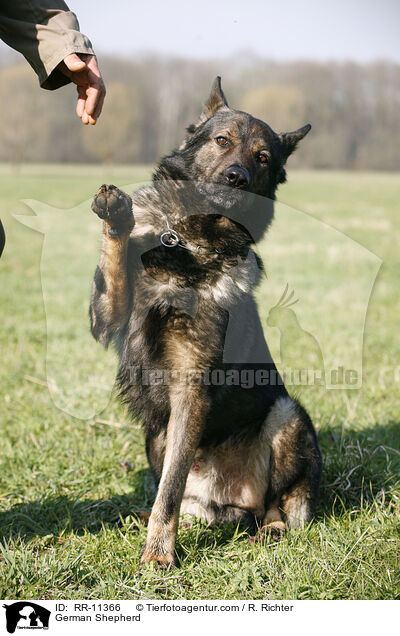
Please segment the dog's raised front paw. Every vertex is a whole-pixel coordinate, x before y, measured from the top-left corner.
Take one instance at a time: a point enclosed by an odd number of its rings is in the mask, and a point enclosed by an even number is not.
[[[114,185],[102,185],[94,198],[91,206],[93,211],[110,226],[109,235],[117,235],[121,232],[130,231],[134,225],[134,219],[132,209],[132,198]]]

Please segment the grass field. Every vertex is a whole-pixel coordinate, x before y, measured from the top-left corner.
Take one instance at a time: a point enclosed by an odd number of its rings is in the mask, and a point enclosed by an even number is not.
[[[57,349],[68,380],[84,358],[89,368],[114,363],[112,351],[106,355],[87,334],[87,321],[74,330],[72,306],[83,307],[86,316],[89,293],[85,276],[79,277],[80,260],[75,260],[69,272],[77,270],[75,286],[65,273],[66,286],[60,288],[57,261],[45,272],[60,292],[46,324],[40,269],[43,236],[17,222],[11,214],[30,214],[21,199],[39,200],[57,208],[72,208],[91,197],[101,183],[129,184],[148,179],[151,171],[147,167],[25,166],[15,169],[0,166],[0,209],[9,239],[0,266],[1,357],[0,412],[1,423],[0,480],[0,598],[59,599],[65,598],[254,599],[400,599],[400,340],[398,336],[400,259],[398,247],[400,240],[399,218],[400,177],[396,174],[313,172],[293,172],[278,196],[282,202],[334,227],[378,256],[382,261],[366,314],[363,344],[363,381],[360,390],[328,390],[314,386],[297,389],[317,428],[324,463],[321,494],[315,522],[305,529],[290,532],[280,543],[259,544],[233,526],[209,530],[199,521],[181,524],[177,545],[180,567],[165,574],[150,567],[138,572],[139,556],[147,531],[133,514],[136,509],[150,508],[153,497],[140,425],[129,420],[122,406],[113,397],[102,412],[82,420],[57,407],[47,388],[46,353],[48,326],[53,325],[52,339],[47,354]],[[309,280],[297,278],[296,286],[313,289],[319,342],[328,358],[346,356],[350,345],[345,338],[337,339],[336,318],[324,303],[326,279]],[[341,309],[343,324],[352,320],[351,295],[358,296],[360,264],[355,268],[337,258],[330,282],[330,297]],[[277,271],[272,295],[264,278],[258,297],[262,314],[264,297],[275,298],[286,278]],[[66,242],[75,240],[90,221],[88,216],[72,215]],[[266,240],[259,248],[269,264],[271,253],[279,266],[279,255]],[[293,253],[308,242],[312,239],[298,234],[290,237]],[[308,259],[308,272],[323,266],[310,248]],[[96,390],[85,394],[85,404],[96,411]],[[347,280],[348,286],[334,296],[336,281]],[[81,265],[92,272],[92,262]],[[279,333],[269,327],[272,339]],[[97,235],[93,239],[96,251],[99,244]],[[308,318],[305,308],[300,323]]]

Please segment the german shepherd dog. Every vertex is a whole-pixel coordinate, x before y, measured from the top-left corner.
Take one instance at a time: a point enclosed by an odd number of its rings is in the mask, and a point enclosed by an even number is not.
[[[192,514],[212,524],[228,521],[253,523],[267,535],[278,536],[287,528],[298,527],[310,521],[318,492],[322,462],[313,425],[303,406],[289,396],[267,349],[252,291],[260,279],[261,264],[251,246],[261,238],[271,221],[276,187],[285,181],[285,161],[312,126],[307,125],[293,132],[277,135],[267,124],[246,113],[229,108],[218,76],[197,123],[189,127],[183,145],[161,161],[150,186],[141,188],[131,196],[110,185],[103,185],[93,200],[92,209],[103,221],[103,240],[100,261],[94,278],[90,310],[92,335],[106,347],[112,340],[120,356],[117,384],[133,415],[144,423],[147,455],[158,490],[148,523],[148,534],[141,558],[142,563],[154,561],[162,567],[175,563],[175,543],[180,511]],[[257,381],[250,387],[239,380],[253,372]]]

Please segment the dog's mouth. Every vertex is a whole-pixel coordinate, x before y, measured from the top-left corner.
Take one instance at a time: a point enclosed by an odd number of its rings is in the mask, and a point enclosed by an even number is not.
[[[210,181],[194,181],[197,192],[203,197],[208,213],[216,213],[227,217],[243,226],[251,237],[254,242],[259,241],[263,235],[273,216],[273,199],[258,194],[248,189],[228,185],[220,180]]]
[[[217,207],[225,209],[229,209],[233,207],[239,206],[243,209],[247,208],[252,203],[253,195],[249,190],[249,182],[230,183],[227,179],[219,177],[215,181],[205,182],[197,182],[196,187],[197,191],[204,196]]]
[[[216,206],[225,209],[229,209],[240,204],[241,208],[245,202],[245,196],[247,193],[243,190],[239,190],[231,186],[227,186],[219,183],[204,183],[199,182],[197,185],[197,190]]]

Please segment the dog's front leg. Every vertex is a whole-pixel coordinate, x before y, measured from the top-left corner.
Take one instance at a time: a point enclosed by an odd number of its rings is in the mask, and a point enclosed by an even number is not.
[[[129,237],[134,224],[131,197],[113,185],[103,185],[94,198],[91,209],[103,220],[103,242],[100,260],[93,283],[90,309],[91,329],[93,336],[103,344],[107,346],[113,335],[125,325],[129,316],[130,292],[127,269],[127,257]]]
[[[174,563],[174,549],[181,503],[189,471],[204,428],[204,422],[208,407],[206,397],[200,387],[185,386],[171,387],[170,396],[171,409],[167,432],[166,449],[161,477],[155,502],[149,520],[147,540],[142,554],[141,563],[155,561],[161,566],[166,566]]]

